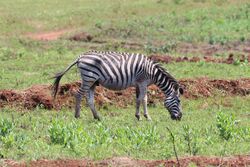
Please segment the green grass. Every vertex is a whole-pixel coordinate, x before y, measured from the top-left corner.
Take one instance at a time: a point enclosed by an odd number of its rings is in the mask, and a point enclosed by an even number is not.
[[[30,0],[23,1],[0,1],[0,25],[1,37],[6,40],[0,43],[10,42],[9,35],[18,39],[29,32],[44,31],[63,29],[69,29],[79,31],[86,31],[101,39],[106,38],[121,39],[125,40],[128,39],[147,42],[160,42],[173,41],[177,42],[181,41],[188,42],[204,42],[212,44],[217,43],[225,44],[230,41],[244,41],[250,38],[249,23],[249,15],[250,5],[247,0],[235,1],[231,0],[215,1],[207,1],[209,0],[200,1],[190,0],[177,2],[173,0],[166,0],[152,1],[148,0],[132,1],[133,0],[125,1],[92,1],[86,0],[70,2],[65,0],[61,1],[38,1],[34,3]]]
[[[110,106],[106,109],[101,109],[102,122],[94,121],[89,108],[83,108],[81,119],[75,120],[70,109],[63,109],[57,112],[44,110],[38,108],[33,111],[19,111],[9,108],[2,109],[0,122],[7,120],[13,124],[9,129],[11,130],[0,141],[0,153],[3,158],[7,158],[19,160],[27,160],[45,158],[53,159],[56,158],[84,158],[101,159],[113,156],[128,156],[145,159],[156,159],[173,158],[174,156],[171,139],[166,127],[170,128],[176,139],[176,143],[177,151],[179,156],[196,155],[210,155],[225,156],[237,154],[249,154],[250,130],[250,125],[248,120],[249,114],[249,97],[228,97],[223,100],[219,97],[194,100],[183,99],[183,118],[181,122],[172,121],[167,111],[162,105],[158,104],[157,107],[150,107],[149,111],[154,121],[149,122],[144,119],[138,122],[134,116],[135,108],[134,106],[118,110],[114,107]],[[222,127],[227,127],[223,123],[231,114],[235,115],[236,124],[231,124],[232,127],[227,132],[233,134],[228,139],[224,139],[221,135],[221,131],[217,126],[218,123],[217,118],[222,111],[224,114],[222,120]],[[191,140],[186,140],[188,136]],[[225,100],[230,106],[226,105]],[[190,148],[188,146],[189,142]]]

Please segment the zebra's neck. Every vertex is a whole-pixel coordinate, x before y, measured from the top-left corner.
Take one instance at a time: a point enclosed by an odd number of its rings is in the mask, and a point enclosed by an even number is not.
[[[166,96],[167,96],[171,95],[173,91],[173,86],[178,83],[177,82],[171,75],[160,66],[159,65],[155,65],[155,67],[153,69],[154,73],[153,71],[153,77],[152,77],[154,84],[158,86],[163,92]]]

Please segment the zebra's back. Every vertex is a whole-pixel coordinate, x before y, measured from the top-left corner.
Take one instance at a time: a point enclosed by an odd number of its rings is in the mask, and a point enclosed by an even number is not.
[[[78,64],[78,68],[80,68],[82,78],[86,81],[92,81],[96,80],[102,85],[110,89],[119,90],[124,89],[128,87],[135,86],[138,78],[138,74],[143,68],[145,61],[151,61],[147,57],[141,54],[131,53],[108,52],[96,51],[89,51],[79,56]]]

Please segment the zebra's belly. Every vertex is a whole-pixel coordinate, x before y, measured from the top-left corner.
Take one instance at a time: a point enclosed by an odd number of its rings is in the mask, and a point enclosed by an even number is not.
[[[135,83],[133,82],[124,84],[120,83],[119,83],[108,81],[104,82],[106,81],[101,82],[103,81],[99,81],[99,84],[106,88],[110,89],[111,90],[123,90],[129,87],[134,87],[135,85]]]

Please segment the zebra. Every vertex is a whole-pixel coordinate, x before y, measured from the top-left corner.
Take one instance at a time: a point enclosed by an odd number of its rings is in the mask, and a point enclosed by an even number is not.
[[[152,84],[157,85],[162,90],[165,95],[164,105],[169,112],[172,119],[175,120],[181,120],[182,115],[179,96],[184,93],[182,88],[173,76],[170,75],[159,63],[155,62],[143,54],[136,53],[132,53],[105,51],[89,51],[82,54],[71,64],[63,71],[56,74],[53,78],[55,79],[52,88],[52,95],[55,99],[61,78],[68,70],[76,64],[80,72],[82,82],[80,87],[75,96],[76,101],[75,108],[75,118],[80,118],[81,102],[83,95],[85,95],[87,103],[92,112],[94,119],[100,120],[99,115],[95,108],[94,101],[95,86],[101,85],[112,90],[122,90],[131,87],[136,87],[136,108],[135,117],[139,120],[141,120],[140,113],[140,105],[142,102],[144,113],[144,117],[148,120],[152,120],[147,109],[147,87]]]

